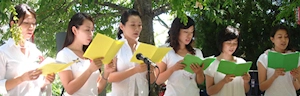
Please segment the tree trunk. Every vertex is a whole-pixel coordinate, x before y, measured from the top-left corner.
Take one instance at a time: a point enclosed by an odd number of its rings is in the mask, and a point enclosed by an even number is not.
[[[142,42],[150,44],[155,45],[154,39],[153,24],[154,13],[152,9],[152,0],[135,0],[134,3],[133,9],[135,9],[140,13],[142,21],[142,25],[143,27],[140,36],[139,41]],[[160,87],[158,86],[155,83],[150,85],[150,96],[158,96],[158,92]]]
[[[153,28],[153,22],[154,14],[152,8],[152,0],[135,0],[133,8],[137,10],[140,13],[142,21],[142,26],[143,26],[140,36],[139,41],[142,42],[155,45],[154,41]]]

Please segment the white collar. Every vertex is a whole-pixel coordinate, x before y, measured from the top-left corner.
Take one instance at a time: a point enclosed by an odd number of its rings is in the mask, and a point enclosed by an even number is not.
[[[19,45],[16,45],[14,39],[10,38],[4,43],[6,43],[10,46],[8,47],[16,46],[17,48],[21,48],[22,47],[18,44]],[[30,47],[30,43],[32,42],[26,41],[25,40],[24,47],[25,48],[29,48]]]
[[[125,34],[121,34],[121,39],[119,40],[126,40],[127,42],[127,40],[124,35]],[[136,40],[138,43],[139,38],[140,37],[136,38],[135,42]]]

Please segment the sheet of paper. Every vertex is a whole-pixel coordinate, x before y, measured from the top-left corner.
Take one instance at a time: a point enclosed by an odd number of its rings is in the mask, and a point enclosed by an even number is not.
[[[119,50],[123,45],[124,43],[123,41],[115,40],[109,37],[99,33],[97,33],[97,34],[87,49],[83,56],[87,58],[92,59],[92,60],[97,58],[104,57],[103,61],[103,64],[109,64],[113,58],[114,58]]]
[[[161,61],[162,59],[172,48],[168,47],[159,47],[159,48],[153,45],[148,44],[144,43],[140,43],[138,46],[137,50],[134,53],[132,59],[131,57],[131,62],[139,63],[143,63],[143,61],[141,60],[137,60],[136,55],[136,54],[140,53],[145,57],[149,58],[152,62],[157,63]]]
[[[79,60],[75,60],[72,62],[66,63],[62,63],[54,60],[54,59],[47,57],[49,58],[47,58],[43,61],[38,69],[42,70],[42,74],[45,76],[48,74],[56,73],[61,71],[73,64],[77,62],[79,62]]]

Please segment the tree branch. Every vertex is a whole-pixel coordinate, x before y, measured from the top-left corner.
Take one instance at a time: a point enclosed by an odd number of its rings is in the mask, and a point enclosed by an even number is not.
[[[96,21],[96,19],[110,16],[119,16],[121,14],[117,12],[118,13],[104,13],[106,14],[102,13],[98,13],[93,15],[93,17]]]
[[[119,13],[122,13],[124,11],[129,10],[129,8],[115,4],[108,2],[105,2],[101,3],[97,3],[100,5],[109,7],[113,9],[115,9],[119,11]]]
[[[155,16],[157,17],[156,21],[157,19],[160,23],[161,24],[168,29],[170,29],[170,28],[159,16]]]
[[[158,2],[161,0],[152,0],[157,3]]]
[[[45,15],[47,16],[43,18],[38,22],[42,22],[49,17],[52,16],[53,13],[60,9],[63,9],[63,7],[66,3],[66,0],[64,0],[64,3],[59,7],[58,7],[51,12],[47,15]]]
[[[78,1],[74,0],[71,2],[64,8],[67,13],[68,8],[72,5]]]
[[[170,4],[166,4],[158,8],[153,10],[154,14],[154,16],[157,16],[161,14],[166,12],[171,9],[171,8]]]

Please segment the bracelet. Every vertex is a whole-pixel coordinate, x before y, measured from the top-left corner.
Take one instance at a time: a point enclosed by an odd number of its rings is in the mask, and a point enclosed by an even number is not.
[[[103,76],[103,75],[102,73],[101,78],[107,81],[108,79]]]

